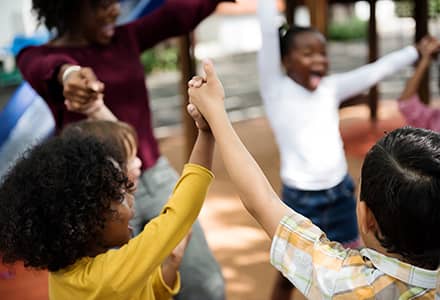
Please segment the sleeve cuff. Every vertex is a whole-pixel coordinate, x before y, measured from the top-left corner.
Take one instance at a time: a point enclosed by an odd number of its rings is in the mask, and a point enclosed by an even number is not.
[[[197,164],[188,163],[184,165],[184,168],[182,174],[188,173],[193,171],[202,175],[208,176],[210,180],[214,179],[214,175],[211,171],[206,168],[202,166]]]
[[[399,99],[398,106],[400,111],[405,114],[410,113],[416,108],[421,105],[418,95],[414,95],[410,97],[405,99]]]
[[[172,296],[173,296],[177,295],[180,290],[181,286],[180,272],[176,272],[176,281],[174,285],[174,287],[169,287],[163,279],[162,268],[159,267],[160,271],[158,272],[159,274],[159,278],[160,282],[166,293],[168,293]]]

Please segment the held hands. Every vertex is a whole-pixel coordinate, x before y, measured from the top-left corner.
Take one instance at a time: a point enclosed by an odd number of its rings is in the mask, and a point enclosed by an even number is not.
[[[97,79],[92,69],[87,67],[84,67],[69,73],[68,76],[63,76],[62,80],[63,88],[63,94],[65,98],[65,104],[68,110],[88,115],[98,110],[103,106],[104,84]],[[68,68],[62,68],[61,72],[65,72]]]
[[[188,83],[188,92],[190,104],[188,110],[190,114],[198,124],[199,130],[200,129],[199,125],[203,125],[200,119],[195,119],[195,116],[199,111],[209,124],[212,118],[212,117],[221,112],[224,111],[224,98],[225,96],[223,87],[214,69],[212,62],[208,61],[203,61],[203,68],[205,72],[205,77],[197,76],[193,77]],[[195,106],[196,108],[193,113],[189,109],[193,107],[191,105]]]

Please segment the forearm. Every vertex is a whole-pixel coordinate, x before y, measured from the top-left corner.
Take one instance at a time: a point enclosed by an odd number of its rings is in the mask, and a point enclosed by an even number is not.
[[[108,107],[104,104],[105,105],[101,105],[100,107],[88,114],[88,118],[94,120],[101,120],[112,121],[116,121],[118,120],[116,116],[112,113]]]
[[[212,165],[213,154],[215,142],[212,133],[208,131],[200,130],[199,129],[197,138],[192,151],[188,162],[194,164],[200,165],[208,169],[211,169]]]
[[[138,42],[141,51],[148,49],[160,42],[171,37],[187,34],[192,31],[204,19],[214,11],[219,1],[213,0],[166,0],[162,5],[151,13],[128,25],[134,29]]]
[[[209,121],[215,137],[217,145],[223,159],[226,168],[231,180],[234,184],[244,205],[254,218],[258,221],[268,234],[272,238],[281,218],[290,211],[284,206],[276,194],[259,166],[240,140],[229,121],[226,112],[222,111],[212,116]]]
[[[420,61],[415,70],[413,75],[408,81],[403,92],[402,93],[399,98],[399,100],[406,100],[415,95],[418,91],[420,84],[420,83],[430,64],[430,57],[423,57]]]
[[[386,55],[375,62],[369,64],[348,72],[331,76],[334,80],[337,98],[342,101],[363,91],[378,83],[379,81],[405,67],[410,65],[416,61],[418,57],[418,53],[414,46],[410,46]]]
[[[275,0],[258,0],[258,16],[260,25],[262,40],[262,45],[258,53],[258,63],[260,87],[262,95],[266,98],[265,93],[267,93],[270,88],[275,86],[280,82],[283,71],[281,67],[281,61],[279,37],[276,20],[277,18],[277,12]]]
[[[25,79],[30,82],[33,87],[39,90],[49,81],[53,81],[56,83],[61,83],[61,77],[58,76],[62,73],[61,69],[64,65],[65,68],[70,65],[76,65],[77,63],[74,59],[66,55],[61,54],[57,55],[47,55],[43,53],[37,48],[26,48],[17,57],[17,64]]]
[[[173,287],[176,285],[178,277],[178,271],[179,267],[171,264],[165,263],[164,262],[161,266],[161,269],[164,282],[167,286],[172,288]]]

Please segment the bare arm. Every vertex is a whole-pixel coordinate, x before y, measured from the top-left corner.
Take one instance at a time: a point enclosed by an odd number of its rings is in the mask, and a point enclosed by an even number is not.
[[[427,70],[431,62],[432,57],[440,50],[439,43],[435,38],[427,36],[420,43],[419,50],[421,54],[421,58],[411,78],[407,82],[405,87],[402,93],[399,98],[400,102],[406,100],[417,94],[421,81]]]
[[[253,157],[249,153],[234,130],[227,116],[223,103],[224,95],[223,88],[215,73],[214,69],[211,63],[205,63],[204,68],[207,75],[207,83],[200,88],[192,87],[189,90],[191,102],[196,106],[206,119],[210,126],[226,168],[231,179],[237,189],[244,206],[259,223],[271,238],[274,236],[277,227],[282,217],[291,212],[289,208],[282,203]]]

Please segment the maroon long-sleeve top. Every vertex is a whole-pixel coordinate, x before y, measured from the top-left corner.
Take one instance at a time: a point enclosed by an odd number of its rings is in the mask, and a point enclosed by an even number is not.
[[[139,144],[138,154],[142,161],[144,170],[154,165],[159,156],[158,145],[153,133],[150,107],[143,66],[140,61],[140,55],[143,51],[168,38],[187,33],[193,30],[197,24],[212,12],[219,1],[215,0],[167,0],[164,5],[150,14],[134,22],[116,28],[114,36],[110,44],[105,46],[93,45],[82,47],[62,47],[47,45],[26,48],[20,52],[17,58],[18,66],[24,77],[30,84],[47,102],[54,116],[58,131],[67,124],[85,118],[84,115],[67,111],[64,102],[62,87],[57,80],[57,74],[61,66],[65,64],[79,65],[83,67],[91,67],[99,80],[105,84],[104,99],[106,104],[117,118],[130,124],[135,128],[138,134]]]

